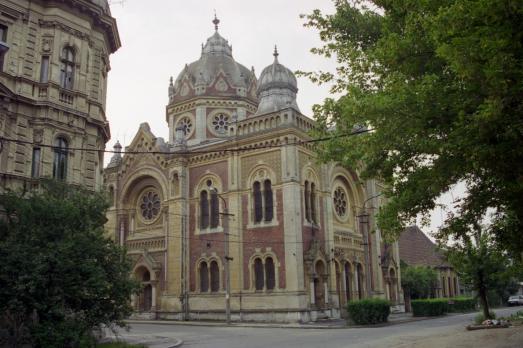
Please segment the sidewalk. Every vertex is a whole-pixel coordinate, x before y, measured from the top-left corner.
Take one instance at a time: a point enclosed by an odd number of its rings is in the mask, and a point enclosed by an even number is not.
[[[354,325],[348,326],[345,319],[329,319],[306,323],[274,323],[252,322],[232,322],[229,326],[234,327],[248,327],[271,328],[285,328],[308,329],[344,329],[368,327],[380,327],[394,325],[409,322],[429,319],[429,317],[413,317],[411,313],[398,313],[389,315],[387,323],[375,325]],[[227,326],[223,321],[185,321],[163,320],[127,320],[128,324],[174,325],[201,326]]]
[[[115,342],[115,341],[138,345],[139,344],[147,346],[149,348],[173,348],[180,347],[184,342],[175,338],[171,338],[154,335],[134,335],[126,333],[117,337],[111,334],[101,341],[101,343],[108,342]]]

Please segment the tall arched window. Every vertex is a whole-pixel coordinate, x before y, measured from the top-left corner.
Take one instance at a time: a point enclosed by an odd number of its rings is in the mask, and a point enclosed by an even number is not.
[[[68,150],[67,152],[68,145],[67,141],[62,137],[56,138],[53,150],[54,151],[53,174],[53,178],[60,180],[66,180],[67,174],[67,160]]]
[[[201,264],[200,262],[200,271],[199,269],[200,275],[200,291],[203,292],[208,292],[209,288],[209,272],[208,267],[206,262],[202,262]]]
[[[265,215],[265,221],[268,222],[273,220],[273,196],[271,182],[268,178],[264,182],[264,197],[265,207],[264,211]]]
[[[267,257],[265,261],[265,265],[266,285],[266,289],[269,290],[273,290],[275,287],[275,268],[273,259],[271,257]]]
[[[212,261],[210,264],[210,272],[211,292],[217,292],[219,291],[220,283],[220,278],[219,280],[220,274],[218,265],[216,261]]]
[[[259,223],[263,221],[268,222],[272,221],[274,216],[273,209],[274,209],[273,202],[273,195],[271,181],[267,179],[263,181],[263,192],[262,189],[262,185],[260,181],[255,181],[253,184],[253,207],[254,223]]]
[[[200,193],[200,227],[201,229],[205,229],[209,227],[209,206],[207,190],[206,192],[205,190]]]
[[[63,48],[62,53],[61,61],[60,80],[60,87],[67,89],[73,89],[74,79],[75,56],[73,48],[67,46]]]
[[[219,223],[219,203],[218,196],[217,192],[213,191],[212,190],[210,197],[210,212],[211,216],[210,223],[211,228],[215,228],[218,227]]]
[[[363,299],[364,296],[363,291],[363,268],[361,264],[358,264],[357,267],[357,286],[359,294],[359,299]]]
[[[351,276],[350,267],[347,261],[345,264],[344,271],[345,269],[345,284],[346,300],[349,301],[351,300],[351,280],[352,282]]]
[[[255,289],[258,290],[263,290],[264,286],[264,269],[262,261],[260,258],[256,258],[254,262],[254,269],[255,285]]]
[[[315,206],[316,199],[315,184],[313,183],[311,183],[310,194],[310,209],[311,213],[310,214],[311,218],[311,222],[315,223],[317,222],[316,215],[316,204]]]
[[[305,215],[306,221],[309,221],[310,223],[310,211],[309,188],[309,182],[307,181],[305,181],[304,193],[305,211]]]
[[[254,222],[257,223],[261,222],[263,218],[262,196],[260,182],[256,181],[253,185],[253,195],[254,217]]]

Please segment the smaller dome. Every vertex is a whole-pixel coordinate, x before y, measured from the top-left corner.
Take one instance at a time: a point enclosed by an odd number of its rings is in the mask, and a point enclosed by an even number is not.
[[[296,78],[293,72],[278,61],[278,52],[276,46],[273,54],[274,62],[263,70],[258,81],[257,93],[259,100],[259,106],[256,115],[278,111],[286,108],[291,107],[299,111],[299,108],[296,102],[296,94],[298,91]]]

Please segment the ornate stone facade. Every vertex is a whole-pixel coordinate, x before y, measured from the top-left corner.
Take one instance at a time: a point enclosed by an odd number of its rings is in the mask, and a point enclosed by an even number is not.
[[[0,190],[12,189],[19,190],[32,188],[43,177],[55,178],[93,190],[101,188],[103,164],[103,151],[110,136],[109,127],[105,113],[107,75],[110,68],[109,55],[121,47],[115,19],[111,17],[107,0],[67,0],[63,1],[33,0],[0,0],[0,136],[2,143],[0,154]]]
[[[108,214],[107,230],[117,242],[126,246],[135,263],[133,275],[144,284],[144,292],[132,300],[139,316],[153,318],[186,319],[223,319],[225,314],[226,262],[230,266],[231,311],[233,320],[281,321],[308,321],[328,317],[341,317],[346,300],[372,296],[385,297],[385,276],[394,278],[395,290],[387,295],[397,304],[401,304],[400,274],[397,244],[384,245],[372,216],[382,202],[380,185],[374,181],[361,181],[356,171],[332,163],[319,165],[308,133],[314,126],[313,121],[301,114],[296,103],[297,83],[292,72],[279,63],[275,51],[274,59],[257,80],[255,72],[234,61],[229,43],[216,31],[203,47],[200,59],[184,67],[176,80],[171,79],[166,117],[170,132],[168,141],[155,137],[144,122],[123,156],[118,152],[104,172],[105,183],[112,196],[113,205]]]

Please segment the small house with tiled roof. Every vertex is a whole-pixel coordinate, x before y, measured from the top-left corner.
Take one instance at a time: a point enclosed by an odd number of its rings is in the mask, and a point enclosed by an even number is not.
[[[409,266],[427,266],[435,269],[438,273],[439,285],[435,292],[435,296],[440,297],[454,297],[460,294],[459,278],[450,264],[446,261],[445,257],[437,248],[436,244],[430,240],[428,236],[417,226],[413,225],[406,228],[402,233],[399,239],[399,249],[400,259]]]

